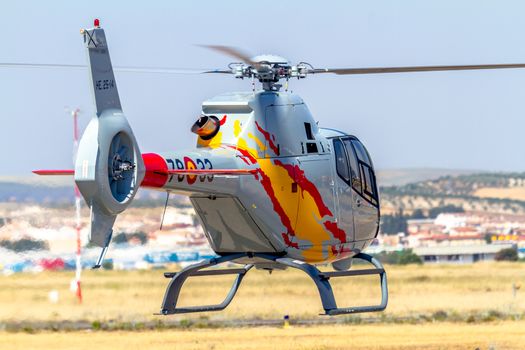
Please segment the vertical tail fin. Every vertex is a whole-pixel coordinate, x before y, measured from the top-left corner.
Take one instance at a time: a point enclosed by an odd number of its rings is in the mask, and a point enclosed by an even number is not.
[[[122,110],[112,66],[104,30],[98,26],[98,20],[95,20],[95,27],[91,29],[85,29],[81,31],[84,37],[84,43],[87,49],[90,74],[96,108],[97,116],[100,116],[104,110],[111,109]]]
[[[95,28],[82,31],[88,54],[88,60],[94,100],[96,109],[96,116],[91,120],[82,137],[79,144],[75,168],[75,181],[79,190],[89,206],[91,210],[90,242],[104,248],[95,267],[99,267],[104,257],[111,239],[113,225],[118,214],[124,211],[133,199],[144,176],[145,169],[140,151],[132,130],[122,110],[109,54],[104,30],[98,26],[98,20],[95,20]]]

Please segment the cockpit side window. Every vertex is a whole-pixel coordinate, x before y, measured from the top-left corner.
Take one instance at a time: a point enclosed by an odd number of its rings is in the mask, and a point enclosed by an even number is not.
[[[349,171],[347,159],[345,152],[344,147],[342,143],[339,139],[334,139],[334,146],[336,165],[336,169],[339,176],[347,182],[349,181]]]
[[[361,191],[362,196],[376,206],[378,203],[378,194],[376,185],[376,181],[371,160],[368,153],[360,141],[354,138],[351,139],[351,144],[357,156],[361,181]]]

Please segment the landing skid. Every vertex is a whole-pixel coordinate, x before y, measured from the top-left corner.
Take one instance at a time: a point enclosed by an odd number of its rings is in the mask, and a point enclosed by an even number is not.
[[[252,253],[236,253],[215,258],[189,266],[176,273],[164,273],[165,277],[171,279],[165,293],[161,308],[161,315],[197,312],[216,311],[222,310],[228,306],[234,297],[244,277],[255,264],[247,264],[241,268],[218,269],[204,270],[203,269],[238,259],[255,259],[259,262],[265,260],[287,267],[295,268],[304,272],[314,281],[319,293],[325,314],[330,316],[337,315],[357,313],[381,311],[386,308],[388,300],[388,293],[386,272],[378,260],[367,254],[359,253],[353,258],[367,261],[375,267],[368,269],[344,271],[322,272],[313,265],[300,261],[268,254]],[[177,302],[183,285],[188,277],[200,276],[225,275],[233,274],[237,276],[227,296],[221,304],[200,306],[177,307]],[[335,299],[331,286],[329,282],[330,278],[341,277],[361,276],[363,275],[379,275],[381,290],[381,301],[380,305],[338,308]]]

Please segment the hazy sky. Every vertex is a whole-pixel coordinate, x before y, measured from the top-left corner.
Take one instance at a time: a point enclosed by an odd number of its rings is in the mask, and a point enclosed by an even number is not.
[[[286,57],[293,62],[308,61],[316,67],[351,67],[525,62],[525,1],[419,1],[170,1],[17,1],[3,1],[0,13],[0,62],[23,62],[85,64],[86,58],[79,29],[92,26],[92,18],[99,18],[106,31],[113,65],[190,68],[224,68],[232,59],[203,49],[194,44],[224,44],[242,48],[251,53],[275,53]],[[321,126],[336,128],[355,134],[366,144],[378,168],[423,167],[525,171],[525,74],[524,70],[445,72],[355,76],[314,76],[302,81],[291,81],[291,89],[302,96]],[[71,168],[72,120],[63,110],[66,105],[82,108],[81,125],[85,126],[94,113],[86,70],[23,69],[0,68],[0,175],[24,175],[36,168]],[[176,150],[194,147],[195,137],[189,130],[199,112],[202,101],[222,92],[250,89],[250,83],[227,76],[209,76],[125,73],[116,74],[117,82],[124,111],[131,123],[143,152]]]

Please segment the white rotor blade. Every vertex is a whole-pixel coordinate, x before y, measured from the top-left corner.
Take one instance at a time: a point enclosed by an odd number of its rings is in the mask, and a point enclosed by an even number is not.
[[[190,69],[180,68],[158,67],[119,67],[117,66],[112,69],[118,72],[145,73],[155,73],[178,74],[202,74],[213,73],[232,74],[231,70],[217,69]],[[4,63],[0,62],[0,68],[4,67],[7,68],[49,68],[54,69],[58,68],[75,69],[83,69],[87,68],[87,65],[61,64],[51,64],[29,63]]]
[[[11,68],[87,68],[87,65],[82,65],[62,64],[51,64],[29,63],[8,63],[0,62],[0,67]]]

